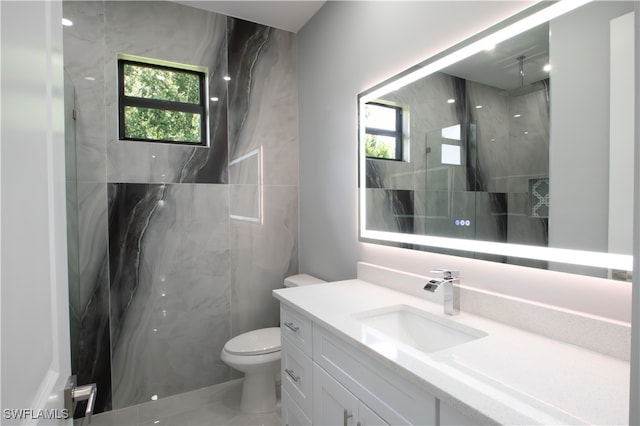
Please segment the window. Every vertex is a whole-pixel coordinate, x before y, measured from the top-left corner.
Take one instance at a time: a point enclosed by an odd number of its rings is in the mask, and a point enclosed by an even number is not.
[[[367,157],[373,158],[397,160],[399,161],[403,160],[403,107],[373,102],[370,102],[365,105],[365,152]]]
[[[186,68],[161,64],[143,62],[122,57],[118,60],[119,74],[119,139],[124,140],[132,140],[197,145],[207,145],[206,69]]]

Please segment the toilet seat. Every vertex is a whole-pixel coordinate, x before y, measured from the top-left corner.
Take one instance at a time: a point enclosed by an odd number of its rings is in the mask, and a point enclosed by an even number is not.
[[[230,354],[240,356],[250,356],[267,354],[281,351],[281,336],[279,327],[266,328],[250,331],[239,335],[233,338],[226,343],[223,350]]]

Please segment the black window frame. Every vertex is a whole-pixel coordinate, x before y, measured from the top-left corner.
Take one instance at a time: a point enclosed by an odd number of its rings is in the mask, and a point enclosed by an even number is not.
[[[397,161],[403,161],[403,147],[404,149],[403,137],[404,133],[403,128],[403,108],[400,106],[383,103],[379,102],[371,101],[364,105],[373,105],[387,108],[395,110],[396,116],[396,130],[389,130],[370,127],[365,127],[365,136],[368,134],[381,136],[394,137],[396,142],[395,151],[395,158],[388,158],[372,156],[367,155],[366,157],[370,159],[375,159]]]
[[[208,125],[207,127],[208,116],[207,105],[208,107],[206,85],[207,79],[206,72],[175,66],[163,65],[137,60],[118,58],[118,97],[119,119],[119,140],[137,141],[174,144],[193,146],[208,146]],[[191,103],[135,97],[125,95],[124,72],[124,68],[126,64],[147,68],[161,69],[176,72],[197,75],[199,82],[199,104]],[[199,114],[201,123],[200,142],[139,138],[126,137],[125,108],[128,106],[146,108],[167,111],[185,112]]]

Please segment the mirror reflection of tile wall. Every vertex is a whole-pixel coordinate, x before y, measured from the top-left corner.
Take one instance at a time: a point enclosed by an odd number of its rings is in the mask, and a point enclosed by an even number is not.
[[[368,193],[379,192],[374,200],[369,201],[379,216],[386,210],[414,211],[413,231],[420,234],[547,246],[547,215],[532,215],[530,211],[529,179],[548,179],[549,167],[548,157],[549,135],[548,81],[536,83],[521,89],[507,91],[442,73],[436,73],[384,96],[384,100],[409,107],[411,162],[401,162],[367,159],[368,189]],[[401,232],[403,225],[378,222],[368,222],[368,229]],[[458,163],[444,159],[443,150],[447,148],[456,148],[461,158]],[[413,192],[401,208],[397,194],[389,190]],[[387,213],[387,216],[406,222],[407,218]],[[450,131],[454,126],[459,130],[455,135]],[[456,99],[451,104],[444,103],[449,99]]]

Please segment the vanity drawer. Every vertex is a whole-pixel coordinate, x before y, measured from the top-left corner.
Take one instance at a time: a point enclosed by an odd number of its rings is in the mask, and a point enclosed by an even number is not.
[[[288,338],[283,336],[281,344],[281,365],[282,387],[287,391],[289,395],[310,419],[312,410],[312,382],[313,374],[311,358],[305,354]]]
[[[410,382],[399,377],[395,372],[381,364],[367,354],[319,326],[314,324],[313,360],[377,414],[390,424],[436,425],[436,399],[421,388]]]
[[[280,312],[281,316],[281,333],[283,338],[286,337],[303,351],[307,356],[312,357],[312,321],[299,312],[287,307],[281,306]]]

